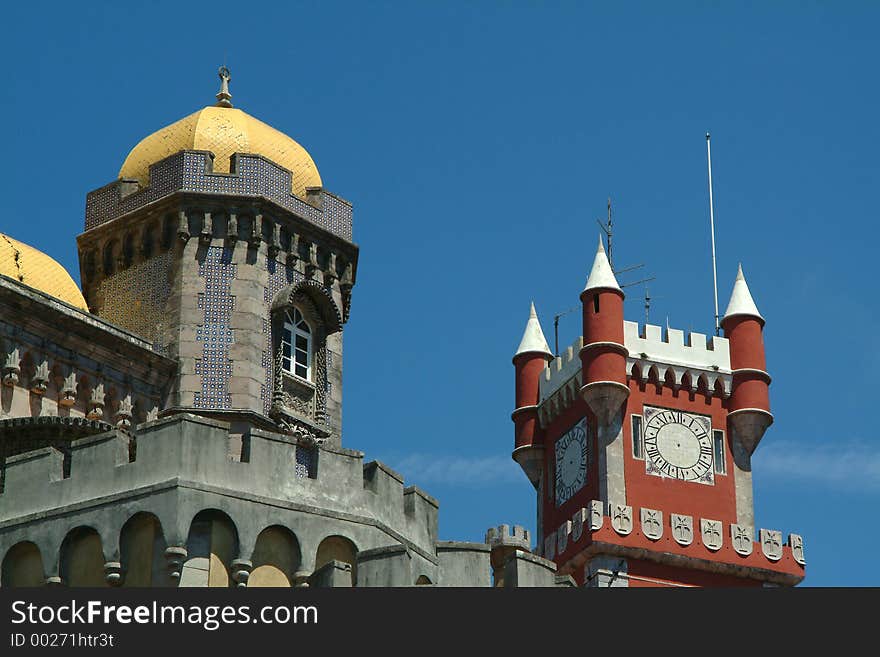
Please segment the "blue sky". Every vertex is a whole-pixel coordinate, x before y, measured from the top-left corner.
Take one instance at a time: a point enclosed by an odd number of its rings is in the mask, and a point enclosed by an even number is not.
[[[607,196],[615,202],[615,265],[646,264],[625,281],[653,275],[651,322],[709,334],[713,320],[704,134],[712,131],[720,305],[723,311],[740,260],[763,316],[775,422],[753,458],[757,525],[804,534],[809,585],[879,585],[880,577],[873,561],[880,525],[873,521],[880,498],[880,462],[870,374],[880,368],[874,262],[877,250],[878,130],[877,41],[880,7],[872,3],[604,3],[561,2],[217,3],[15,3],[5,9],[0,86],[5,155],[0,161],[4,206],[0,230],[47,251],[78,277],[74,238],[82,229],[85,193],[114,179],[126,154],[143,136],[213,101],[219,63],[228,62],[234,104],[289,134],[311,151],[327,188],[352,201],[361,260],[345,347],[345,444],[391,465],[441,500],[441,536],[448,539],[481,540],[487,527],[500,523],[534,525],[534,492],[509,455],[512,447],[513,368],[510,362],[534,299],[550,340],[553,314],[575,305],[588,273]],[[628,288],[627,319],[644,321],[643,286]],[[575,313],[560,322],[560,343],[569,344],[581,330]]]

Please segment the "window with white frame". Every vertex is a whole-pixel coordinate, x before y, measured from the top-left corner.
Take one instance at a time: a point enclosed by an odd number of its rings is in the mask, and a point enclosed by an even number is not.
[[[714,455],[715,467],[715,472],[718,474],[726,474],[726,464],[724,444],[724,432],[720,430],[713,430]]]
[[[644,459],[644,448],[642,430],[642,416],[638,415],[632,415],[632,450],[633,458],[638,459]]]
[[[286,372],[305,380],[311,381],[312,375],[312,333],[311,328],[297,308],[285,313],[281,344],[282,350],[282,369]]]

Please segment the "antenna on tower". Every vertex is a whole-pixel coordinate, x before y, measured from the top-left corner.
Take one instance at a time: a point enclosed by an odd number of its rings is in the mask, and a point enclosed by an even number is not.
[[[709,197],[712,261],[714,300],[714,309],[715,333],[717,337],[720,333],[718,302],[717,277],[715,242],[714,213],[713,193],[711,159],[710,133],[706,132],[708,173]]]
[[[580,306],[575,306],[554,315],[554,338],[555,342],[554,347],[554,356],[558,358],[559,356],[559,344],[558,331],[559,319],[564,316],[580,308]]]
[[[612,222],[611,199],[609,195],[607,203],[607,224],[603,224],[598,218],[597,222],[605,234],[607,239],[607,253],[609,264],[613,267],[612,242],[613,229]]]

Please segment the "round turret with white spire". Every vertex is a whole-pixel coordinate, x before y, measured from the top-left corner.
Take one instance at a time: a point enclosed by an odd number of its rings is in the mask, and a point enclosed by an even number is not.
[[[598,242],[598,246],[591,271],[588,278],[584,291],[599,289],[609,289],[623,293],[614,275],[612,268],[605,251],[601,236],[600,234]]]
[[[536,313],[534,302],[531,302],[530,313],[522,339],[514,356],[516,357],[526,353],[538,353],[552,358],[553,356],[545,337]]]
[[[729,303],[722,320],[722,322],[735,316],[749,316],[754,317],[760,320],[763,325],[764,319],[761,315],[753,299],[744,276],[741,263],[740,263]]]

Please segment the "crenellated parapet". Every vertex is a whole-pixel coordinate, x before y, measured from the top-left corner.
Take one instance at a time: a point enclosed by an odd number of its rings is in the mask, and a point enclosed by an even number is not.
[[[732,382],[729,343],[726,338],[691,332],[686,334],[681,330],[669,328],[664,332],[661,327],[648,324],[641,327],[636,322],[624,321],[625,344],[629,353],[627,360],[628,373],[643,382],[654,380],[661,383],[671,380],[674,390],[684,387],[693,393],[702,387],[710,397],[717,389],[725,397],[729,396]]]
[[[184,150],[150,166],[150,185],[142,188],[137,180],[120,180],[88,193],[86,203],[85,229],[89,230],[177,193],[200,194],[215,194],[266,199],[281,208],[311,222],[318,227],[351,242],[352,236],[352,205],[343,199],[320,188],[308,188],[306,200],[291,194],[291,172],[260,155],[238,153],[233,155],[230,173],[214,172],[213,167],[213,154],[207,151]]]
[[[580,353],[584,345],[583,337],[579,336],[560,356],[555,358],[546,365],[539,381],[539,418],[543,427],[564,410],[572,405],[580,396],[580,392],[583,382],[582,363],[580,357]]]
[[[363,453],[342,448],[323,448],[299,443],[287,435],[252,429],[245,436],[232,431],[229,424],[193,415],[180,414],[142,425],[136,438],[127,432],[104,425],[102,432],[94,433],[95,423],[81,429],[81,437],[70,440],[67,454],[52,445],[6,458],[4,469],[4,486],[0,495],[0,537],[7,531],[26,537],[29,524],[41,518],[55,518],[41,526],[64,533],[69,523],[63,518],[72,515],[118,513],[120,526],[132,512],[127,504],[120,503],[105,507],[106,500],[137,500],[135,506],[156,515],[168,529],[169,545],[173,545],[176,509],[160,501],[168,496],[195,495],[194,504],[209,504],[208,498],[216,495],[225,510],[242,509],[230,514],[237,521],[241,542],[255,541],[248,523],[268,523],[263,517],[268,508],[312,518],[322,517],[350,528],[350,536],[382,534],[370,539],[386,545],[391,540],[406,546],[419,559],[436,564],[438,502],[416,486],[406,486],[401,476],[379,462],[363,463]],[[245,510],[249,504],[256,504],[253,520]]]
[[[537,551],[545,558],[556,560],[562,572],[572,572],[592,555],[614,555],[625,558],[642,559],[677,567],[684,566],[689,568],[789,585],[795,585],[803,579],[805,562],[803,537],[797,534],[790,534],[784,543],[782,532],[727,522],[684,514],[666,513],[660,510],[592,500],[589,505],[578,510],[552,533],[547,535]]]
[[[634,378],[641,383],[654,382],[658,385],[671,385],[674,390],[684,389],[692,393],[701,392],[707,396],[720,395],[726,398],[730,395],[732,382],[729,344],[726,338],[682,331],[670,328],[664,331],[661,327],[648,324],[641,326],[636,322],[624,321],[624,345],[627,351],[626,362],[628,378]],[[539,383],[540,388],[539,417],[543,427],[578,399],[583,377],[579,355],[584,346],[583,336],[579,336],[562,354],[549,362],[543,370]]]

